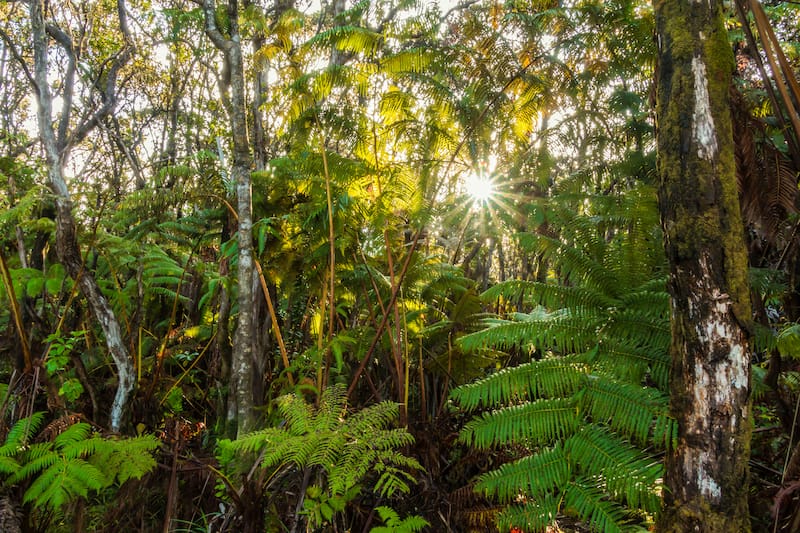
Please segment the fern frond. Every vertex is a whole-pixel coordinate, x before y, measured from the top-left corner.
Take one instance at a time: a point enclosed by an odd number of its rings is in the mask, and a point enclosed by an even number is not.
[[[668,418],[668,397],[655,389],[622,382],[613,381],[601,376],[589,378],[585,389],[578,393],[579,404],[597,422],[607,424],[616,431],[620,432],[639,443],[645,445],[649,443],[652,429],[657,420]]]
[[[569,308],[573,309],[584,308],[607,308],[619,305],[619,301],[601,292],[581,286],[565,286],[522,280],[510,280],[494,285],[480,296],[485,303],[495,301],[500,297],[510,300],[528,300],[534,305],[542,305],[548,309],[554,309]]]
[[[564,494],[564,508],[567,513],[574,514],[586,521],[598,530],[607,533],[620,533],[633,530],[626,524],[626,513],[623,507],[616,503],[607,499],[606,495],[602,489],[598,487],[597,480],[589,478],[583,478],[577,480],[569,485]],[[644,531],[641,527],[634,530]]]
[[[393,75],[423,72],[432,62],[435,57],[435,53],[426,47],[417,47],[413,48],[409,48],[385,57],[381,59],[381,71],[388,74]]]
[[[7,434],[5,442],[0,448],[0,456],[9,456],[14,455],[30,442],[32,435],[37,433],[44,419],[44,412],[34,412],[31,416],[18,420],[12,427]]]
[[[497,523],[502,531],[510,531],[515,527],[520,528],[527,533],[545,533],[555,524],[561,505],[560,497],[549,493],[540,498],[528,500],[523,505],[512,505],[505,508],[497,517]]]
[[[137,437],[116,440],[106,439],[100,439],[95,452],[88,458],[89,462],[103,472],[107,477],[105,485],[116,483],[120,485],[131,479],[138,479],[157,466],[154,454],[161,442],[153,435],[142,435]]]
[[[532,444],[549,444],[558,439],[566,438],[576,431],[580,424],[577,407],[570,399],[546,399],[520,405],[516,405],[485,413],[466,424],[459,435],[460,441],[481,449],[485,449],[510,442],[528,442]]]
[[[371,528],[369,533],[413,533],[421,530],[431,525],[426,520],[419,516],[411,516],[401,519],[399,515],[391,508],[384,506],[379,506],[375,508],[379,515],[381,520],[387,525]]]
[[[512,368],[503,369],[481,380],[458,387],[452,391],[451,397],[469,412],[481,407],[494,407],[515,402],[540,398],[561,398],[570,396],[580,388],[588,371],[588,367],[570,356],[561,358],[550,358],[523,364]]]
[[[345,25],[347,26],[336,26],[319,33],[307,41],[305,46],[309,48],[334,48],[338,50],[370,56],[376,52],[383,41],[381,34],[359,26]]]
[[[27,478],[47,470],[61,460],[58,454],[52,451],[50,443],[33,444],[27,451],[25,455],[25,461],[22,467],[14,474],[10,477],[9,482],[13,484],[17,483]]]
[[[508,349],[519,346],[530,349],[534,347],[544,350],[553,350],[559,353],[571,353],[587,351],[596,341],[599,322],[590,320],[583,316],[573,316],[565,312],[543,320],[505,321],[496,321],[483,330],[462,336],[458,341],[462,349],[467,352],[489,347]],[[517,313],[518,318],[524,316]]]
[[[598,426],[591,425],[584,428],[565,441],[564,448],[571,462],[577,465],[587,477],[602,476],[607,491],[618,501],[627,503],[629,507],[643,509],[650,513],[656,513],[660,508],[659,482],[663,475],[663,465],[661,460],[647,455],[640,449],[620,440],[616,435]]]
[[[385,401],[372,405],[367,409],[362,409],[349,416],[346,420],[346,424],[347,432],[357,437],[364,435],[368,435],[376,429],[382,429],[388,427],[399,416],[399,408],[398,404],[394,402]]]
[[[557,239],[537,234],[520,234],[518,238],[521,245],[532,251],[542,253],[546,259],[553,262],[559,269],[564,282],[586,287],[608,296],[615,296],[624,288],[619,286],[619,281],[604,265],[593,258],[588,254]],[[595,234],[591,237],[598,241],[602,241],[601,237]]]
[[[666,351],[670,345],[671,335],[669,320],[661,316],[649,317],[638,310],[632,309],[618,309],[613,313],[603,329],[603,334],[617,340]]]
[[[7,475],[15,473],[19,470],[20,464],[13,458],[9,456],[5,455],[0,455],[0,475]]]
[[[480,475],[474,489],[489,498],[496,499],[505,504],[514,502],[522,495],[532,499],[537,500],[545,495],[563,487],[570,479],[570,463],[561,446],[557,444],[555,447],[543,450],[513,462],[504,464],[498,468]]]
[[[30,485],[23,498],[24,503],[33,502],[36,506],[56,509],[78,497],[86,497],[89,490],[98,490],[104,486],[105,476],[100,470],[82,459],[73,459],[66,461],[60,460],[56,462],[39,475]]]
[[[619,307],[627,309],[634,309],[639,313],[650,318],[660,318],[669,321],[669,295],[666,290],[666,287],[659,287],[658,291],[647,289],[624,294],[619,297],[621,304]]]
[[[597,350],[590,351],[580,356],[579,360],[591,365],[599,371],[607,375],[615,377],[629,383],[641,384],[646,374],[653,381],[660,390],[667,391],[670,371],[670,359],[667,349],[660,350],[655,348],[634,345],[626,341],[618,342],[614,339],[610,339],[601,343]]]
[[[87,440],[91,433],[91,426],[87,423],[83,422],[79,422],[71,425],[55,437],[54,441],[55,447],[63,450],[79,442]]]
[[[333,431],[343,423],[345,412],[345,406],[347,399],[346,389],[341,383],[325,388],[320,399],[319,406],[315,411],[313,418],[313,424],[312,431]]]
[[[391,497],[399,493],[407,495],[410,491],[410,485],[415,482],[414,476],[404,470],[389,464],[378,463],[373,467],[379,477],[374,486],[375,490],[384,497]]]
[[[287,424],[292,434],[299,435],[305,434],[313,430],[314,411],[313,407],[294,394],[290,394],[280,398],[278,402],[279,411],[286,420]]]

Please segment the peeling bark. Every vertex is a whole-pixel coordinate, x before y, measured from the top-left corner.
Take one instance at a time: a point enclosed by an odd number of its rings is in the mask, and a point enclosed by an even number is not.
[[[747,500],[749,445],[751,426],[749,408],[750,376],[748,329],[750,314],[746,251],[737,195],[732,131],[728,99],[734,62],[722,21],[721,3],[717,1],[655,0],[659,55],[657,120],[658,164],[660,179],[659,202],[670,269],[671,320],[672,330],[671,412],[678,422],[678,443],[666,458],[664,510],[657,526],[660,532],[745,532],[750,530]]]

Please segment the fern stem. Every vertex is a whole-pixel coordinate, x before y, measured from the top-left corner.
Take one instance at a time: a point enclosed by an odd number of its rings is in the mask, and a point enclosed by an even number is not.
[[[26,373],[31,371],[32,365],[32,361],[27,338],[23,324],[21,312],[18,304],[9,270],[4,255],[0,249],[0,269],[2,269],[2,278],[8,295],[12,313],[20,338],[20,342],[23,353],[25,367],[24,369]]]
[[[332,338],[335,325],[335,235],[331,184],[331,180],[326,150],[326,144],[324,135],[322,135],[321,141],[321,150],[326,191],[329,229],[329,261],[330,265],[329,272],[329,326],[327,338],[329,342]],[[325,370],[324,381],[327,382],[330,363],[330,347],[327,347],[325,357]],[[317,124],[322,132],[322,130],[317,116]],[[320,387],[320,392],[324,387],[325,383],[323,382]]]
[[[392,292],[388,305],[383,314],[382,319],[371,344],[361,363],[356,371],[348,388],[347,393],[347,398],[351,395],[357,384],[359,378],[372,356],[377,345],[388,322],[390,309],[394,306],[399,294],[399,285],[403,282],[412,258],[423,232],[417,231],[412,242],[405,260],[398,277],[398,285],[394,286]]]

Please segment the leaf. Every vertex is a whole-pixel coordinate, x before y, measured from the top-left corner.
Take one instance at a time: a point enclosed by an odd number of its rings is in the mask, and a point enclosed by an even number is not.
[[[800,360],[800,324],[792,324],[781,331],[777,339],[777,346],[779,351],[782,356]]]

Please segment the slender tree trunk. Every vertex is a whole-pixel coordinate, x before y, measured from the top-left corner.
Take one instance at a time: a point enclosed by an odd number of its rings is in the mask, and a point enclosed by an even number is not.
[[[55,196],[56,212],[56,245],[59,258],[69,273],[77,282],[104,334],[107,346],[115,364],[118,375],[118,386],[110,414],[110,426],[113,431],[119,431],[123,420],[128,399],[135,386],[135,375],[133,361],[123,341],[120,325],[107,300],[101,291],[92,273],[84,267],[77,238],[75,221],[72,214],[72,202],[63,173],[63,166],[69,155],[71,143],[83,138],[89,131],[112,111],[115,99],[113,93],[116,71],[124,62],[130,51],[123,51],[115,63],[106,90],[104,107],[96,112],[92,120],[83,122],[68,140],[69,113],[62,113],[57,138],[52,119],[52,100],[48,80],[48,49],[49,41],[43,11],[43,2],[34,0],[29,3],[34,52],[34,79],[36,87],[38,124],[46,159],[49,185]],[[68,36],[59,30],[52,30],[59,32],[60,44],[74,65],[74,58]],[[70,98],[74,82],[74,76],[66,75],[64,82],[65,101]],[[120,24],[124,25],[124,6],[119,1]]]
[[[217,48],[224,53],[230,93],[229,111],[233,142],[233,158],[231,175],[236,185],[238,220],[238,319],[233,348],[231,375],[231,398],[235,404],[235,410],[228,410],[236,415],[237,434],[241,435],[253,430],[255,424],[253,386],[255,323],[254,319],[255,277],[252,232],[251,172],[252,160],[247,130],[245,84],[241,37],[238,26],[238,1],[230,0],[228,4],[228,22],[230,29],[229,36],[224,36],[216,25],[215,16],[215,1],[204,0],[206,33]]]
[[[750,377],[748,326],[751,316],[747,277],[747,258],[738,202],[732,132],[728,101],[733,59],[723,22],[720,1],[655,0],[659,52],[657,120],[658,163],[661,181],[659,200],[670,272],[672,340],[671,411],[678,422],[678,443],[666,458],[664,509],[657,529],[664,532],[745,532],[750,530],[747,499],[749,447],[751,428],[749,407]]]

